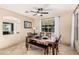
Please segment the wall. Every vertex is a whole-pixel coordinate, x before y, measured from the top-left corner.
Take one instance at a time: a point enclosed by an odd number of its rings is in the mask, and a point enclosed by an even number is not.
[[[37,29],[34,31],[38,33],[41,32],[41,22],[40,18],[36,18],[32,21],[33,23],[33,27],[34,27]]]
[[[74,12],[66,12],[60,15],[60,30],[61,38],[61,42],[65,44],[70,45],[71,41],[71,30],[72,22],[71,24],[72,20],[72,13]]]
[[[0,49],[3,48],[5,48],[17,43],[18,43],[25,40],[25,38],[27,34],[27,32],[32,31],[32,29],[24,29],[24,22],[25,20],[28,21],[26,20],[31,21],[33,19],[28,17],[27,17],[14,12],[1,8],[0,9]],[[3,29],[2,22],[5,21],[14,22],[15,26],[17,26],[15,29],[15,30],[14,34],[7,35],[3,35]],[[12,20],[4,19],[7,18],[11,19]],[[18,32],[20,33],[17,33]]]

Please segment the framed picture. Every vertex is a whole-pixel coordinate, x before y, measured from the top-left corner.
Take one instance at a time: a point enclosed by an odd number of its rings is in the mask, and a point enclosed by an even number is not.
[[[26,21],[24,21],[24,28],[32,28],[32,22]]]

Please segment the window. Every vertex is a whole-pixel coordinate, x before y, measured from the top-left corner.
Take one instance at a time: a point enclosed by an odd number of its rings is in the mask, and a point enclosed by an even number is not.
[[[41,21],[41,28],[43,32],[54,32],[55,30],[55,21],[53,20],[45,20],[47,19]]]
[[[12,23],[7,22],[3,22],[3,35],[12,34],[13,34],[14,28],[14,24]]]

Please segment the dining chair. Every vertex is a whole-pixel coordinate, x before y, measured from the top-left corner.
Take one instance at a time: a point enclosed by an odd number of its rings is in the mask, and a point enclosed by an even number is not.
[[[47,32],[46,35],[47,36],[50,38],[51,37],[51,33],[49,32]]]
[[[32,34],[33,33],[29,32],[27,34],[28,37],[32,36]]]
[[[44,32],[40,32],[40,35],[41,37],[44,36]]]
[[[55,44],[56,56],[58,54],[59,50],[58,45],[59,47],[59,42],[61,38],[61,34],[58,39],[57,37],[56,39]]]

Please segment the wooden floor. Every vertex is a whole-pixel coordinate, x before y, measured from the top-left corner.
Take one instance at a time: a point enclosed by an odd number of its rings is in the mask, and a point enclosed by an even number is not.
[[[22,42],[22,43],[15,45],[5,49],[0,50],[0,55],[43,55],[43,51],[41,49],[35,48],[31,47],[33,48],[29,48],[29,50],[27,51],[25,46],[25,42]],[[77,55],[79,54],[75,51],[77,50],[72,49],[71,47],[66,45],[60,44],[59,47],[59,53],[57,54],[62,55]],[[51,54],[52,53],[48,54],[51,55]]]

